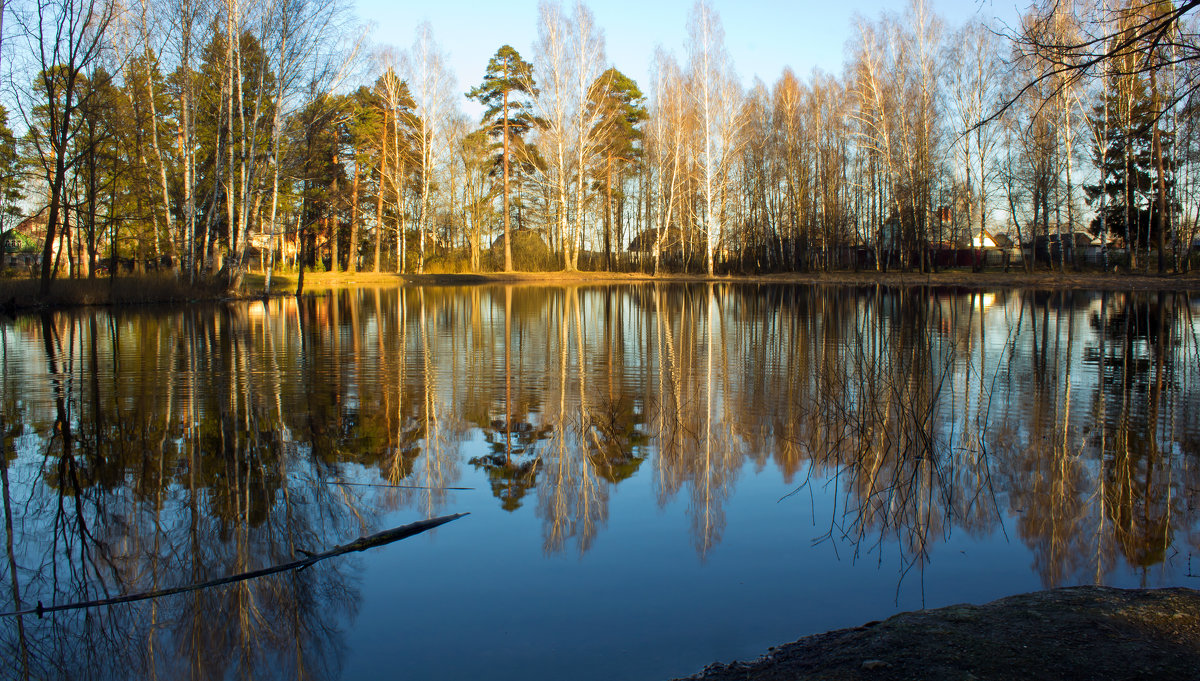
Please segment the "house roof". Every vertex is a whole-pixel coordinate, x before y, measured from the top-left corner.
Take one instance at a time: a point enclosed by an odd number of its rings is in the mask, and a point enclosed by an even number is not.
[[[48,207],[43,207],[35,214],[24,219],[12,230],[21,233],[34,240],[39,240],[44,238],[48,221]]]
[[[4,234],[4,251],[8,253],[21,252],[34,252],[38,250],[38,245],[37,240],[19,231],[13,230]]]

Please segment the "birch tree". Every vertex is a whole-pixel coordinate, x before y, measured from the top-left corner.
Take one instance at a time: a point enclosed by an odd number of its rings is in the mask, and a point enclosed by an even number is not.
[[[858,52],[853,61],[853,85],[851,89],[855,100],[852,117],[856,123],[856,138],[859,148],[865,150],[873,163],[882,166],[883,181],[875,186],[876,200],[881,217],[876,242],[876,265],[879,270],[886,267],[886,252],[899,248],[897,225],[891,221],[884,222],[882,214],[890,213],[895,220],[899,220],[904,211],[896,188],[902,184],[897,139],[898,122],[894,119],[899,95],[894,81],[885,72],[885,60],[891,49],[887,27],[861,21],[858,28],[859,34]],[[893,225],[890,231],[884,230],[887,224]]]
[[[407,254],[405,232],[405,196],[407,170],[412,159],[411,133],[414,121],[413,100],[407,83],[396,73],[397,59],[392,51],[386,51],[380,55],[384,67],[383,72],[376,82],[375,89],[385,109],[383,113],[380,190],[378,214],[380,219],[376,262],[378,263],[378,249],[382,248],[384,190],[390,185],[396,224],[396,272],[405,273]]]
[[[416,119],[414,129],[418,169],[420,173],[420,193],[417,218],[418,224],[419,256],[416,273],[423,273],[428,241],[433,239],[429,213],[434,176],[446,129],[446,121],[450,119],[454,102],[452,95],[454,87],[454,77],[447,67],[445,57],[434,40],[432,28],[427,21],[418,26],[415,41],[403,62],[414,104]]]
[[[197,241],[196,221],[197,213],[196,154],[197,144],[195,123],[197,110],[196,101],[195,73],[192,62],[195,51],[195,38],[198,27],[202,26],[209,13],[207,0],[165,0],[164,10],[173,20],[174,29],[166,34],[165,49],[173,54],[178,76],[173,84],[177,113],[176,139],[180,150],[180,171],[183,177],[178,179],[183,193],[181,211],[183,224],[179,229],[182,244],[178,250],[182,261],[180,265],[187,275],[189,281],[194,281],[197,257],[196,245]]]
[[[703,204],[702,223],[706,248],[705,270],[711,276],[714,272],[714,259],[724,233],[725,223],[720,197],[727,182],[727,167],[737,143],[738,123],[737,118],[739,90],[724,44],[724,33],[717,13],[706,0],[698,0],[692,10],[688,25],[689,87],[692,103],[695,108],[700,140],[699,160],[702,177],[701,187]]]
[[[561,5],[543,0],[539,5],[538,38],[534,46],[533,77],[538,85],[535,100],[537,145],[544,160],[543,164],[531,164],[535,169],[535,179],[548,199],[545,206],[546,221],[552,223],[555,240],[562,251],[564,270],[573,270],[578,246],[567,230],[568,188],[570,170],[571,90],[571,62],[569,56],[569,23],[562,14]],[[533,161],[528,156],[523,161]]]
[[[343,74],[343,64],[348,63],[360,48],[356,43],[345,47],[337,38],[349,34],[345,12],[334,0],[273,0],[268,15],[271,19],[264,23],[267,48],[275,78],[274,103],[270,125],[270,139],[268,153],[271,174],[270,199],[265,228],[268,243],[272,244],[264,285],[269,292],[275,261],[275,242],[283,237],[284,230],[279,223],[279,211],[282,158],[289,150],[283,135],[286,119],[300,107],[305,95],[319,88],[332,86]]]
[[[603,114],[602,108],[591,106],[591,94],[594,84],[605,70],[604,41],[602,32],[596,27],[593,15],[581,0],[577,0],[571,25],[572,73],[574,82],[572,108],[574,114],[572,123],[576,162],[574,170],[576,187],[574,228],[568,239],[573,244],[581,244],[583,238],[585,225],[587,178],[591,164],[600,152],[603,136],[598,124]],[[574,248],[568,270],[578,270],[578,248]]]
[[[654,223],[655,235],[651,249],[654,274],[659,272],[663,248],[677,215],[677,207],[685,166],[684,150],[688,134],[688,113],[686,89],[681,69],[675,59],[660,48],[655,54],[653,71],[654,83],[647,133],[647,150],[654,176],[658,178],[658,198]],[[676,228],[677,234],[683,231]]]
[[[994,33],[984,24],[972,20],[951,36],[948,46],[950,53],[947,58],[948,67],[949,90],[957,117],[958,134],[956,139],[967,190],[975,199],[968,220],[968,231],[979,236],[971,238],[976,249],[983,247],[988,214],[987,204],[990,185],[990,162],[999,140],[998,127],[994,122],[984,120],[996,102],[1001,71],[998,55],[999,45]]]

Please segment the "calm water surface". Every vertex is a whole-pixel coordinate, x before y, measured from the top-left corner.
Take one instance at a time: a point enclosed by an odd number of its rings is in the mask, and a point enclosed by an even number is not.
[[[1200,299],[1176,293],[1039,292],[694,285],[357,289],[323,296],[172,310],[76,311],[0,322],[0,430],[5,551],[0,564],[0,609],[73,602],[198,582],[278,563],[430,515],[472,513],[436,532],[283,575],[130,605],[0,619],[3,678],[213,678],[663,679],[696,671],[711,661],[757,656],[771,644],[916,609],[1072,584],[1200,586]]]

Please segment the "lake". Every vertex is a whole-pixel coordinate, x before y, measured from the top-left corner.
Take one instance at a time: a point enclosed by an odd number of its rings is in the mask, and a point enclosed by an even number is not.
[[[1043,291],[715,284],[357,288],[310,296],[175,308],[83,309],[0,321],[0,423],[5,551],[0,564],[0,610],[67,604],[201,582],[285,562],[425,517],[471,513],[429,533],[282,574],[130,604],[0,619],[4,678],[164,678],[663,679],[693,673],[712,661],[750,658],[800,636],[885,618],[900,611],[993,599],[1042,588],[1093,583],[1127,587],[1200,586],[1200,296],[1173,292]]]

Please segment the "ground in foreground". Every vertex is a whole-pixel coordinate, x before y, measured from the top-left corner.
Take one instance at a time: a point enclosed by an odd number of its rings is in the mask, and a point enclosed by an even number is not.
[[[807,637],[775,649],[756,661],[712,665],[689,679],[709,681],[745,680],[772,681],[804,679],[894,681],[914,679],[940,680],[1121,679],[1183,680],[1200,678],[1200,592],[1190,589],[1130,590],[1084,586],[1013,596],[980,606],[958,605],[939,609],[899,614],[883,622]]]

